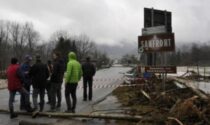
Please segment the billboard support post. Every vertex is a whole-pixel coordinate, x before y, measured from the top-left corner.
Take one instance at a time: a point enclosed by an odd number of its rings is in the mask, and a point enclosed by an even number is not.
[[[145,71],[150,72],[156,73],[160,73],[161,77],[163,81],[163,88],[165,91],[165,84],[167,76],[167,73],[175,73],[176,71],[176,67],[173,67],[167,66],[167,53],[173,51],[175,51],[175,44],[174,33],[172,33],[171,18],[171,12],[153,9],[154,8],[144,8],[144,27],[142,30],[142,36],[139,36],[138,39],[139,48],[143,48],[144,51],[142,52],[146,54],[146,61],[147,67],[145,67]],[[158,65],[158,63],[157,59],[161,60],[160,61],[161,66]],[[143,53],[138,53],[141,54]]]

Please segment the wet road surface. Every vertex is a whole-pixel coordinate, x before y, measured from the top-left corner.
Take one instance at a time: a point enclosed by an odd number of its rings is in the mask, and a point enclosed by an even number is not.
[[[125,72],[129,70],[131,68],[125,67],[113,67],[105,69],[104,69],[97,71],[95,77],[94,75],[93,88],[93,97],[92,101],[88,101],[84,102],[83,99],[83,85],[82,80],[79,82],[77,90],[77,105],[76,112],[81,113],[90,113],[92,110],[92,105],[102,100],[109,94],[119,85],[123,82],[123,74],[120,74],[120,72]],[[40,122],[54,123],[58,121],[60,120],[58,119],[50,118],[41,118],[31,119],[31,117],[25,116],[20,116],[16,119],[14,119],[10,120],[9,115],[0,114],[0,124],[3,125],[18,125],[18,122],[23,119],[24,120]],[[8,109],[8,103],[9,93],[7,89],[3,89],[5,90],[0,90],[0,99],[1,97],[0,105],[0,109]],[[62,87],[62,103],[61,107],[60,112],[64,112],[66,109],[66,105],[64,95],[64,87]],[[19,94],[18,94],[15,99],[15,110],[19,110],[20,98]],[[50,108],[50,106],[46,104],[45,105],[44,111],[48,111]],[[47,96],[45,96],[46,100],[47,102]]]

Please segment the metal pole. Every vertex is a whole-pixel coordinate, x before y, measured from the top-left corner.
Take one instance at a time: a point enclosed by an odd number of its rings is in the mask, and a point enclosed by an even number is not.
[[[164,52],[161,54],[162,58],[163,63],[162,61],[163,66],[166,66],[166,62],[167,64],[166,59],[166,52]],[[165,92],[166,86],[165,88],[166,84],[165,86],[166,82],[167,73],[163,73],[162,76],[163,74],[163,89]],[[167,13],[166,9],[164,14],[165,18],[165,22],[164,23],[167,30]]]
[[[0,36],[0,58],[1,56],[0,61],[0,72],[3,68],[1,67],[3,67],[1,54],[2,54],[3,51],[1,50],[4,48],[1,48],[2,38]]]
[[[204,79],[205,81],[205,76],[206,68],[204,65]]]
[[[197,68],[198,78],[200,81],[199,74],[200,76],[199,70],[199,66],[197,62]]]
[[[155,26],[154,25],[154,9],[152,7],[151,14],[151,27]],[[152,65],[154,66],[155,64],[155,53],[151,53],[151,57],[152,55],[151,60],[152,61],[151,64]]]

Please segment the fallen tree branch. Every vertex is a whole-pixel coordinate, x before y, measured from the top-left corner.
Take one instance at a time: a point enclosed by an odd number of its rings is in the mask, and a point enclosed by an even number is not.
[[[52,123],[39,123],[32,121],[34,122],[30,121],[22,120],[19,122],[19,125],[52,125]]]
[[[49,117],[64,118],[72,118],[76,117],[85,118],[94,118],[105,119],[122,120],[132,121],[137,122],[141,120],[151,120],[151,118],[141,117],[143,116],[138,116],[122,115],[117,114],[113,115],[115,114],[110,115],[102,114],[80,114],[66,113],[58,112],[60,113],[56,112],[40,112],[36,115],[39,116]],[[25,112],[19,111],[15,112],[20,115],[26,115],[31,116],[34,114],[32,113]],[[0,113],[3,113],[8,114],[9,112],[8,110],[0,109]]]
[[[175,121],[180,125],[184,125],[181,121],[174,117],[168,117],[169,120],[174,120]]]
[[[177,106],[181,101],[181,99],[178,99],[174,105],[172,107],[169,112],[170,113],[174,112],[174,111]]]
[[[141,92],[147,99],[151,100],[151,97],[148,95],[150,94],[148,94],[143,90],[141,88]]]

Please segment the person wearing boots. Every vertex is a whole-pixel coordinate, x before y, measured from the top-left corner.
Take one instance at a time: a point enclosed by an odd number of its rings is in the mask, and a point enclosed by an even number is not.
[[[65,95],[67,107],[67,111],[66,112],[76,113],[75,112],[77,100],[76,93],[78,83],[80,80],[82,75],[82,71],[81,64],[77,61],[76,54],[73,52],[71,52],[67,55],[69,56],[69,60],[67,64],[67,67],[65,81]],[[71,102],[70,96],[72,97],[72,101]]]
[[[43,64],[39,55],[37,55],[36,58],[36,62],[32,67],[29,73],[32,78],[33,94],[33,98],[34,110],[38,110],[38,101],[37,103],[38,96],[39,94],[40,100],[40,104],[39,102],[40,107],[39,111],[42,112],[44,108],[45,99],[44,101],[45,93],[45,91],[47,79],[49,77],[49,73],[48,70],[47,65]]]
[[[31,112],[33,111],[30,106],[30,102],[28,101],[29,99],[29,94],[27,90],[25,90],[24,86],[23,88],[22,82],[24,78],[23,74],[20,69],[20,65],[18,63],[18,59],[16,58],[12,58],[11,61],[11,63],[9,67],[8,67],[6,72],[8,81],[9,98],[9,104],[10,118],[13,119],[11,118],[16,118],[18,116],[14,111],[14,105],[13,105],[16,93],[18,92],[22,95],[23,95],[26,100],[25,101],[25,110],[26,108],[27,112]]]

